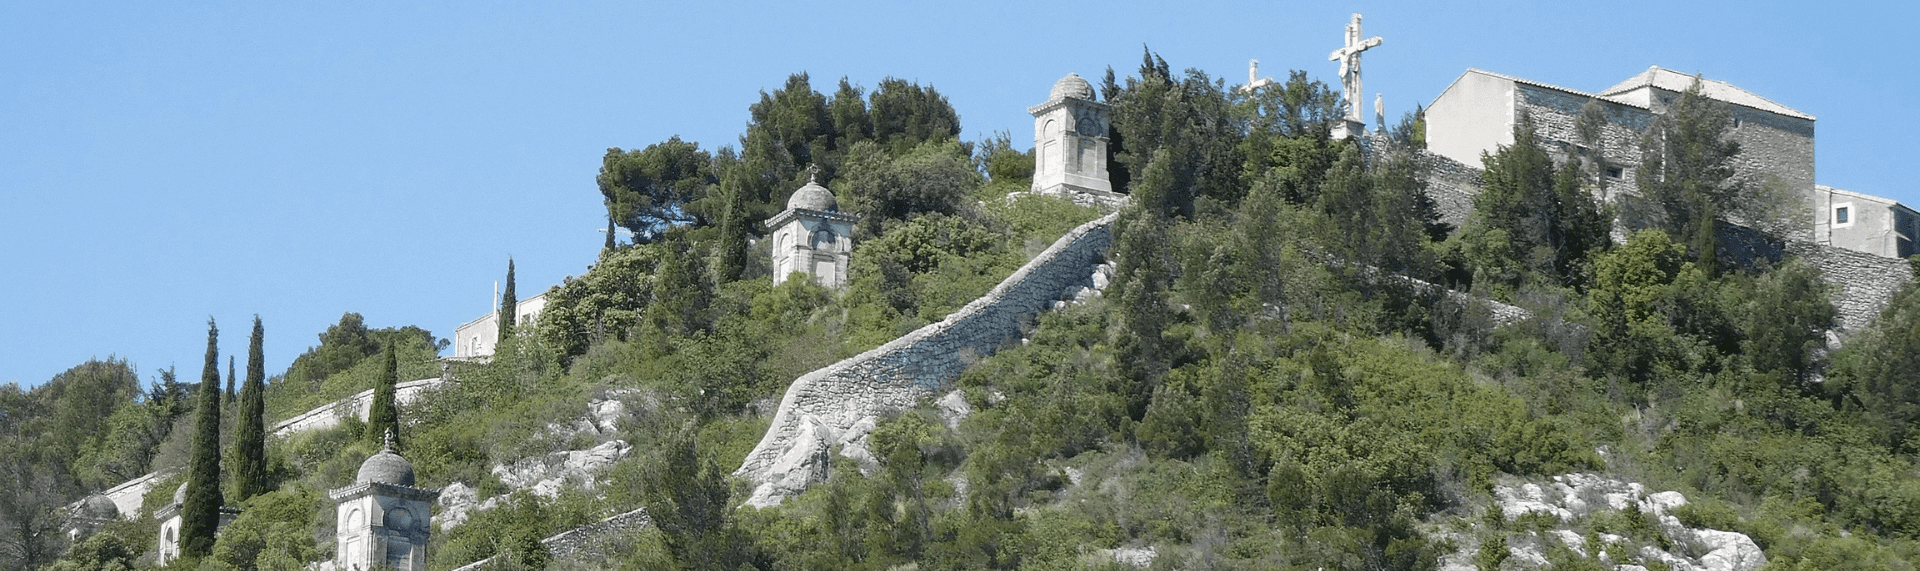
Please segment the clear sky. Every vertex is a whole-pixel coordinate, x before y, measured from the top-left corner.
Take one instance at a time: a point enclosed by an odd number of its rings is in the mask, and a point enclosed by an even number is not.
[[[243,353],[252,314],[265,320],[268,374],[280,372],[346,311],[362,313],[373,328],[414,324],[449,338],[458,324],[486,314],[509,255],[515,257],[521,298],[586,269],[602,243],[603,211],[594,178],[607,147],[640,148],[677,134],[708,149],[736,143],[759,91],[777,89],[790,73],[807,71],[823,93],[842,75],[868,89],[890,75],[934,86],[954,103],[969,141],[1003,130],[1030,146],[1032,118],[1025,113],[1068,71],[1096,80],[1106,67],[1131,75],[1148,45],[1176,69],[1195,68],[1243,84],[1249,57],[1261,59],[1263,76],[1299,69],[1337,86],[1328,53],[1339,45],[1349,13],[1364,13],[1365,34],[1386,39],[1364,58],[1366,101],[1383,92],[1390,118],[1434,98],[1469,66],[1585,91],[1600,90],[1655,65],[1726,81],[1817,118],[1817,180],[1824,184],[1920,203],[1912,173],[1920,53],[1909,39],[1920,12],[1911,1],[1847,6],[1806,2],[1259,2],[1017,2],[998,0],[942,3],[492,2],[0,3],[0,298],[10,310],[0,322],[0,381],[36,385],[92,357],[123,356],[147,378],[173,364],[187,381],[198,376],[209,315],[220,322],[222,355]]]

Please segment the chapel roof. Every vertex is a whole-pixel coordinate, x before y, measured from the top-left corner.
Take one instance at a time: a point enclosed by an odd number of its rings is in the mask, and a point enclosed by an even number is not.
[[[1611,98],[1638,89],[1650,86],[1671,91],[1682,92],[1689,88],[1696,79],[1701,83],[1701,95],[1717,100],[1786,116],[1810,120],[1815,120],[1812,116],[1774,102],[1726,82],[1682,73],[1652,65],[1648,70],[1600,92],[1601,97]]]
[[[117,505],[112,500],[101,494],[95,494],[86,498],[79,507],[76,514],[82,517],[101,520],[117,519],[120,515]]]
[[[837,212],[837,201],[832,192],[811,179],[807,184],[794,192],[787,205],[787,209],[805,209],[826,212]]]
[[[1071,72],[1055,83],[1050,92],[1049,101],[1058,100],[1069,97],[1090,101],[1094,101],[1094,93],[1091,84],[1076,74]]]

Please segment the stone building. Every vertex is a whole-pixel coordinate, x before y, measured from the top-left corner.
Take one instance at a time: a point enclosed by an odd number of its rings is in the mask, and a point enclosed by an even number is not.
[[[1070,198],[1079,203],[1113,203],[1120,197],[1111,187],[1107,167],[1108,131],[1111,109],[1107,104],[1096,101],[1092,86],[1077,74],[1069,73],[1052,87],[1048,101],[1028,109],[1035,118],[1035,170],[1031,188],[1033,192]]]
[[[1481,153],[1493,154],[1499,146],[1513,143],[1512,130],[1524,113],[1533,120],[1540,139],[1560,161],[1572,156],[1604,157],[1604,181],[1610,189],[1631,189],[1641,163],[1640,134],[1698,78],[1656,67],[1594,94],[1471,68],[1446,88],[1426,110],[1428,148],[1434,153],[1468,165],[1479,165]],[[1699,78],[1702,96],[1725,103],[1734,123],[1731,136],[1742,145],[1735,175],[1754,185],[1775,180],[1802,195],[1811,196],[1814,186],[1814,117],[1779,104],[1722,81]],[[1596,141],[1584,141],[1576,132],[1576,122],[1587,104],[1597,105],[1606,119]]]
[[[76,543],[88,536],[99,527],[120,518],[121,513],[116,504],[108,497],[102,494],[93,494],[70,506],[66,525],[63,529],[70,543]]]
[[[1812,242],[1886,257],[1903,258],[1916,254],[1914,238],[1920,235],[1920,213],[1894,200],[1816,184],[1813,197],[1815,217]]]
[[[322,565],[321,569],[350,570],[392,569],[400,571],[418,571],[426,569],[426,546],[431,534],[432,507],[440,491],[415,487],[415,474],[410,462],[393,451],[390,433],[383,451],[368,458],[359,469],[353,484],[329,491],[329,496],[336,504],[336,556],[330,565]]]
[[[454,358],[465,359],[491,357],[498,341],[498,302],[496,296],[495,311],[465,323],[457,327],[454,336]],[[529,324],[535,321],[546,305],[545,292],[516,302],[516,324]]]
[[[817,284],[831,288],[843,288],[847,285],[852,245],[853,226],[861,216],[839,212],[837,201],[831,191],[811,180],[792,194],[786,209],[765,222],[772,231],[773,246],[771,252],[774,284],[779,284],[795,273],[810,275]]]
[[[180,535],[183,522],[182,508],[184,503],[187,485],[183,483],[175,491],[170,503],[156,512],[154,517],[161,521],[157,554],[159,563],[163,565],[181,557]],[[218,528],[223,529],[235,519],[242,511],[237,508],[224,506],[219,509]]]

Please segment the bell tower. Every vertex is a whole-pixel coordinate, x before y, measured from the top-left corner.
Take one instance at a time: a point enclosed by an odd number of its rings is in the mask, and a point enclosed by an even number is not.
[[[1032,192],[1073,198],[1076,202],[1101,201],[1116,198],[1107,173],[1107,132],[1111,111],[1109,105],[1096,101],[1092,85],[1076,74],[1071,73],[1054,84],[1047,101],[1028,110],[1035,118],[1035,169]]]

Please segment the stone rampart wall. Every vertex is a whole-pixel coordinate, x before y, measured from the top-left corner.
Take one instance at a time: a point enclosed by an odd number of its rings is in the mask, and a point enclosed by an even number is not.
[[[643,508],[616,515],[595,523],[575,528],[541,540],[553,561],[577,561],[594,554],[600,538],[636,531],[650,525],[651,519]],[[492,557],[458,567],[453,571],[473,571],[493,561]]]
[[[863,418],[908,409],[960,375],[973,359],[994,353],[1001,345],[1020,338],[1022,324],[1063,298],[1063,293],[1090,284],[1090,275],[1103,260],[1112,240],[1111,226],[1117,215],[1112,214],[1074,229],[989,292],[938,322],[921,328],[880,347],[807,374],[794,381],[785,394],[769,430],[735,473],[764,484],[774,463],[794,445],[806,426],[816,424],[843,432]]]
[[[1827,282],[1834,288],[1833,301],[1839,314],[1841,331],[1858,332],[1871,323],[1886,306],[1894,293],[1914,278],[1908,260],[1890,258],[1808,242],[1793,241],[1787,244],[1786,249],[1789,253],[1806,260],[1822,270]]]
[[[364,420],[369,410],[374,389],[369,389],[354,395],[276,423],[269,432],[274,436],[283,436],[297,432],[329,428],[335,425],[348,414]],[[396,402],[402,405],[414,402],[423,391],[439,386],[445,379],[430,378],[399,383],[396,388]]]

